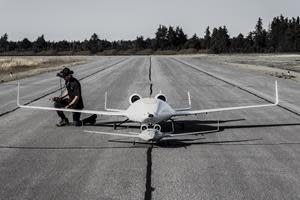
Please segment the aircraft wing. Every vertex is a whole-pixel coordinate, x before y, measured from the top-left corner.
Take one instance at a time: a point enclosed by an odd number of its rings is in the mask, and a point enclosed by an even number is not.
[[[267,107],[274,106],[278,105],[279,101],[278,95],[277,80],[275,83],[275,103],[264,104],[256,105],[242,106],[232,107],[220,108],[208,109],[198,110],[180,111],[174,111],[176,112],[172,115],[175,117],[176,116],[181,116],[194,115],[206,113],[216,112],[225,111],[236,110],[245,109],[256,108]]]
[[[85,133],[91,133],[98,134],[109,135],[118,136],[127,137],[131,137],[140,138],[139,134],[130,134],[116,133],[106,132],[94,131],[90,131],[84,130]]]
[[[74,112],[88,114],[106,115],[109,116],[127,116],[125,110],[113,111],[103,111],[89,110],[85,110],[69,109],[61,108],[47,107],[35,106],[25,105],[21,105],[20,102],[19,86],[18,84],[17,102],[18,107],[24,108],[35,109],[42,110],[57,111],[70,112]]]

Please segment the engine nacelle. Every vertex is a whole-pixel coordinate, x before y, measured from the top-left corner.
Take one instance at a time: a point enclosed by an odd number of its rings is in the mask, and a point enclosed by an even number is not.
[[[161,130],[161,126],[159,124],[155,124],[154,126],[154,130],[155,129],[159,131]]]
[[[141,131],[147,130],[148,129],[148,125],[146,124],[142,124],[141,127]]]
[[[165,95],[161,93],[158,94],[154,97],[157,99],[159,99],[165,102],[167,101],[167,99]]]
[[[151,124],[142,124],[141,127],[141,131],[143,131],[149,129],[154,129],[160,131],[161,130],[161,126],[158,124],[153,125]]]
[[[142,99],[141,98],[141,96],[140,95],[135,93],[136,94],[132,94],[129,98],[129,103],[132,104],[138,100]]]

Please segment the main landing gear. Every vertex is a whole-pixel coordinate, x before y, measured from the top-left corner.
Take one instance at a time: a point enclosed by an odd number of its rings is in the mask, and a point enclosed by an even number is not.
[[[116,130],[116,128],[124,123],[128,122],[130,120],[128,119],[125,120],[119,123],[114,123],[113,126],[114,130]]]

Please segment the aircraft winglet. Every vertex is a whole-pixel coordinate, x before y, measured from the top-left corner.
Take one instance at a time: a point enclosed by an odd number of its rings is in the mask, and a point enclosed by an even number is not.
[[[191,108],[191,98],[189,90],[188,92],[188,96],[189,108]]]
[[[275,80],[275,94],[276,92],[275,97],[276,95],[275,105],[278,105],[279,104],[279,100],[278,89],[277,80]]]

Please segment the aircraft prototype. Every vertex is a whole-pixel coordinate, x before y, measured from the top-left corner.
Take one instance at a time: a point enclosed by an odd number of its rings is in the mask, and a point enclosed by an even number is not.
[[[45,107],[25,105],[20,105],[20,87],[19,83],[18,85],[17,105],[22,108],[56,111],[75,112],[89,114],[93,114],[111,116],[119,116],[127,118],[123,123],[127,121],[137,122],[141,124],[141,133],[132,133],[128,134],[118,133],[101,132],[95,131],[85,131],[85,132],[128,137],[139,138],[143,140],[150,141],[156,141],[160,140],[165,137],[181,136],[186,135],[199,134],[199,132],[195,133],[186,133],[180,134],[164,133],[160,131],[162,129],[158,123],[165,121],[172,120],[174,117],[181,116],[195,115],[208,113],[225,111],[246,109],[267,107],[274,106],[278,105],[279,101],[278,92],[277,81],[275,81],[275,102],[273,103],[253,105],[232,107],[219,108],[196,110],[191,110],[191,99],[189,91],[188,94],[188,98],[189,106],[185,108],[180,108],[174,109],[167,103],[167,99],[165,95],[161,93],[157,94],[154,98],[152,97],[143,98],[138,94],[132,94],[129,98],[130,106],[125,110],[107,108],[107,93],[105,93],[105,105],[104,107],[105,111],[89,110],[85,110],[67,109],[61,108]],[[174,130],[174,125],[172,124],[173,132]]]

